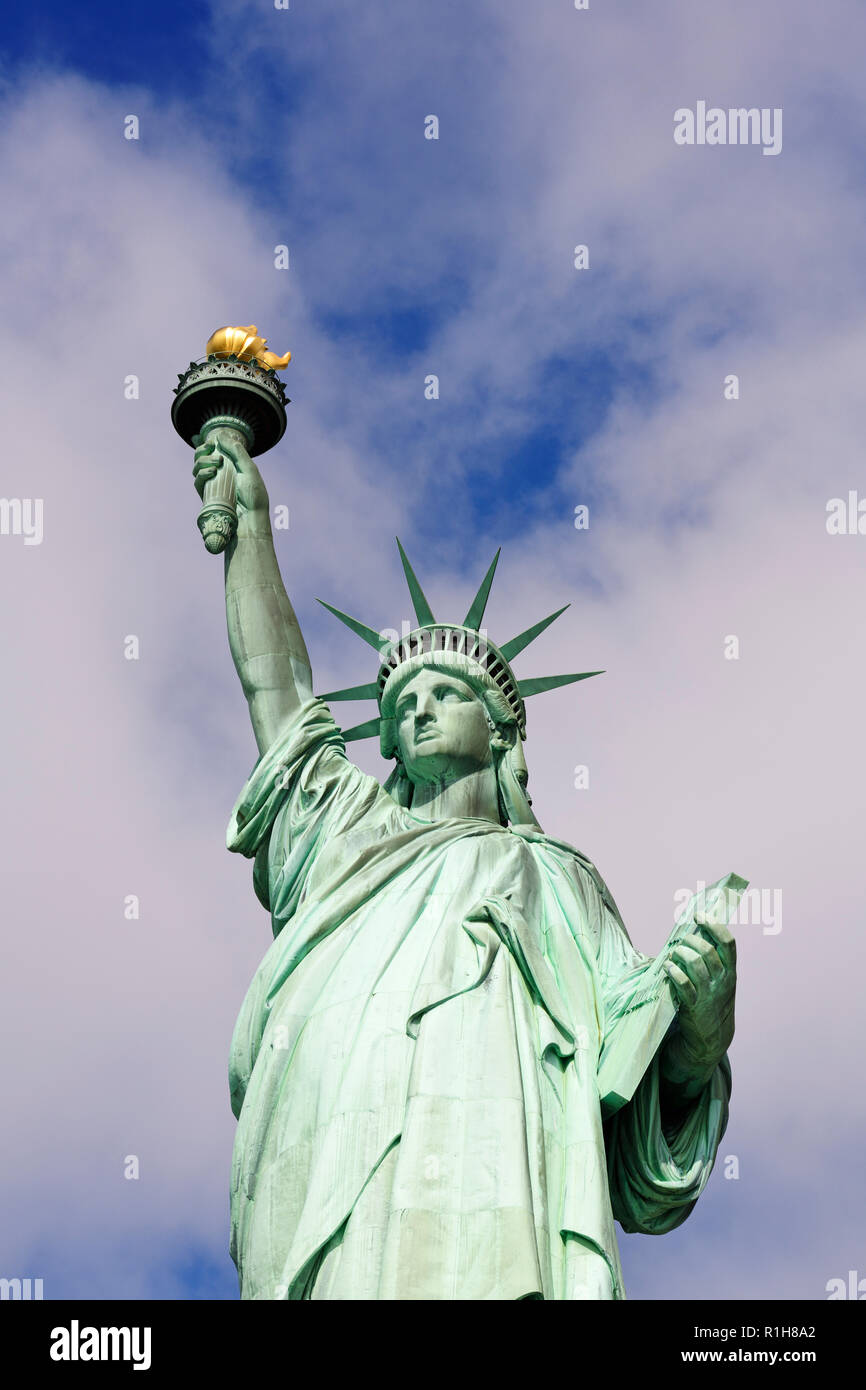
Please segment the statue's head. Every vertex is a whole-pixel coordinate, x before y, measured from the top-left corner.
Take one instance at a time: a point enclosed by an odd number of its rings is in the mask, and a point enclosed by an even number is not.
[[[411,806],[415,788],[422,784],[452,781],[487,768],[493,769],[499,791],[500,821],[535,823],[525,789],[528,776],[522,754],[523,706],[515,681],[504,659],[473,632],[438,626],[410,634],[387,653],[380,672],[380,746],[384,757],[395,759],[395,771],[387,785],[402,805]],[[489,674],[486,663],[494,666],[498,680]]]
[[[494,559],[461,625],[436,621],[401,546],[401,557],[420,627],[393,641],[327,604],[330,611],[380,653],[378,680],[368,685],[323,695],[328,700],[369,696],[377,698],[380,716],[343,733],[346,741],[379,733],[383,757],[395,760],[395,770],[385,786],[401,805],[411,806],[415,786],[453,779],[489,767],[496,773],[501,823],[537,825],[526,790],[528,776],[522,748],[526,733],[525,697],[600,673],[595,672],[518,680],[509,663],[565,609],[561,609],[498,647],[488,640],[480,626],[498,558]]]
[[[393,718],[396,735],[396,752],[412,784],[438,782],[449,776],[455,777],[493,765],[491,738],[495,726],[483,699],[465,680],[436,669],[424,669],[408,679],[396,699]]]

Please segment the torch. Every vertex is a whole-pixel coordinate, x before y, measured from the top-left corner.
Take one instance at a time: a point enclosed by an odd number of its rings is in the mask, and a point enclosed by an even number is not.
[[[286,428],[286,405],[290,403],[277,372],[289,365],[290,352],[281,357],[267,350],[266,340],[258,336],[256,326],[219,328],[207,342],[204,359],[190,363],[188,369],[179,375],[170,417],[176,430],[193,449],[204,443],[212,429],[231,431],[227,439],[245,447],[251,456],[261,455],[278,443]],[[235,536],[237,525],[235,474],[233,467],[224,467],[203,487],[202,508],[196,520],[207,550],[214,555],[222,552]]]

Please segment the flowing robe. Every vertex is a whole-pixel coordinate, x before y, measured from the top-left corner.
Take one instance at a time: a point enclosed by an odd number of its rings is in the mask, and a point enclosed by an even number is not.
[[[628,986],[651,961],[634,949],[606,887],[589,861],[568,845],[527,827],[508,828],[468,817],[425,823],[347,759],[339,731],[323,701],[311,699],[258,761],[233,811],[227,847],[254,859],[255,892],[271,913],[275,938],[252,982],[234,1030],[230,1069],[232,1105],[238,1120],[232,1171],[232,1249],[244,1299],[616,1299],[625,1297],[613,1220],[629,1231],[662,1234],[684,1221],[706,1183],[727,1121],[730,1072],[726,1058],[693,1104],[662,1123],[657,1053],[631,1101],[612,1116],[602,1116],[596,1069],[606,1031],[627,1006]]]

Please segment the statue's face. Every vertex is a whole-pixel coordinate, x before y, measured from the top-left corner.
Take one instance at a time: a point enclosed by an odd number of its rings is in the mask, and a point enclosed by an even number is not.
[[[491,764],[493,759],[490,742],[490,728],[484,704],[471,687],[461,679],[432,669],[424,669],[412,678],[402,690],[396,702],[395,719],[401,757],[407,774],[413,783],[441,780],[444,776],[461,776]]]

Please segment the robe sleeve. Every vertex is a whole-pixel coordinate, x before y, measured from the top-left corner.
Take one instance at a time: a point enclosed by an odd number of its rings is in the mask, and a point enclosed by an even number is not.
[[[667,1037],[653,1056],[631,1100],[606,1121],[604,1129],[609,1186],[613,1214],[627,1233],[661,1234],[675,1228],[687,1218],[708,1181],[727,1123],[732,1071],[726,1055],[700,1094],[674,1117],[662,1113],[660,1094],[660,1055]],[[609,891],[593,866],[587,866],[596,891],[595,902],[590,905],[590,924],[596,941],[599,972],[606,1014],[614,1014],[652,959],[635,950]]]
[[[326,841],[352,827],[372,806],[388,795],[375,779],[367,776],[346,758],[344,740],[325,703],[316,697],[304,703],[255,765],[233,809],[226,836],[227,849],[254,859],[253,879],[256,896],[271,913],[275,936],[293,913],[302,897],[309,874]]]
[[[662,1234],[677,1227],[687,1218],[710,1177],[718,1147],[726,1129],[731,1088],[731,1068],[726,1055],[700,1094],[671,1122],[662,1116],[659,1086],[660,1052],[656,1053],[631,1101],[607,1121],[605,1133],[608,1174],[613,1214],[627,1233]]]

